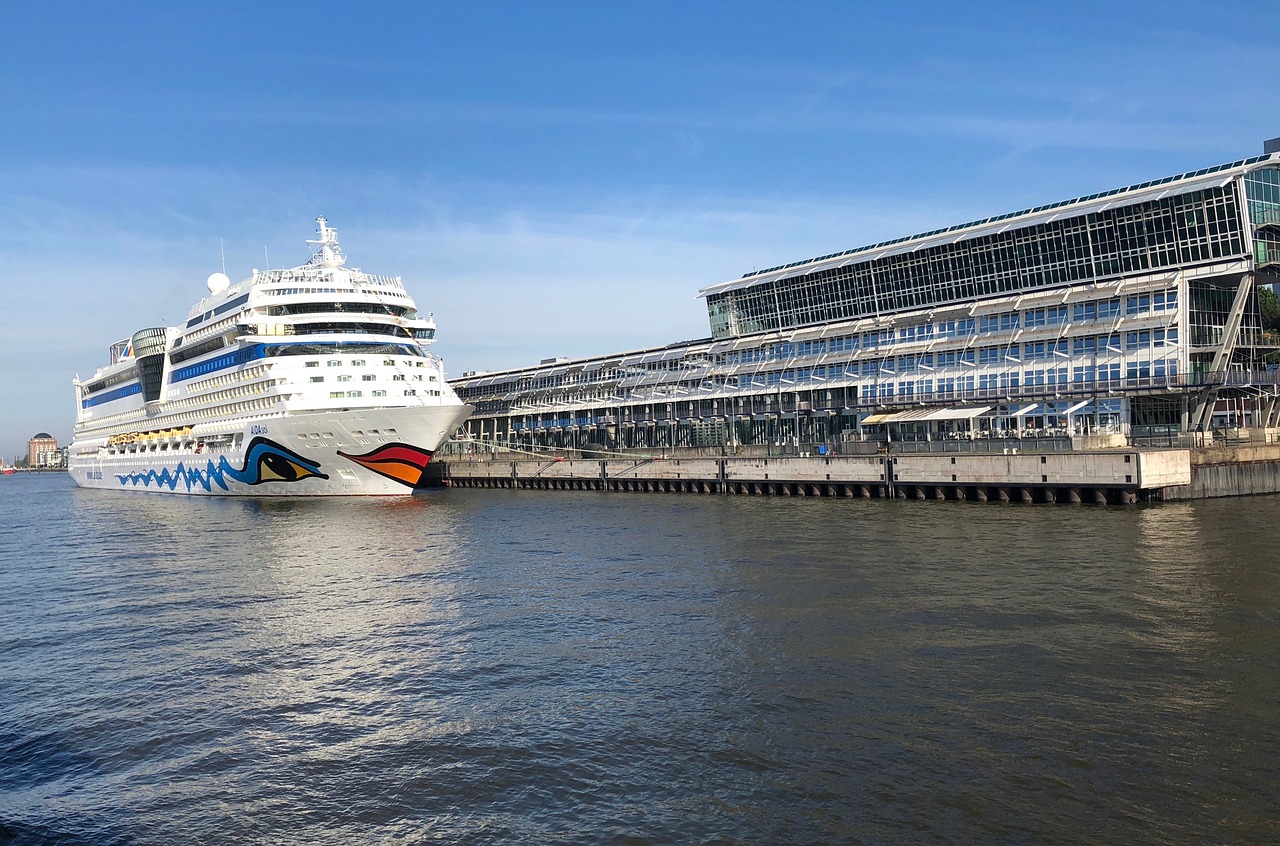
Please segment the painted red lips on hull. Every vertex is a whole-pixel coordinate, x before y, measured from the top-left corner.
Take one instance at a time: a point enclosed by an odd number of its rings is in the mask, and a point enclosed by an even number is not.
[[[411,487],[419,485],[433,453],[411,445],[400,443],[389,443],[362,455],[356,455],[338,451],[337,455],[354,462],[384,477],[398,481]]]

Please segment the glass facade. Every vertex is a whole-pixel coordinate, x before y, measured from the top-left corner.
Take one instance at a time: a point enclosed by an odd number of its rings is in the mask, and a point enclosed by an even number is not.
[[[1252,172],[1246,176],[1244,181],[1250,219],[1255,228],[1254,243],[1254,259],[1260,267],[1280,267],[1280,169],[1264,168]]]
[[[952,243],[861,261],[851,256],[848,263],[706,295],[712,337],[728,337],[834,321],[896,313],[927,307],[1170,268],[1241,256],[1247,249],[1235,184],[1226,185],[1032,225],[1004,232],[979,235]]]
[[[1269,225],[1280,226],[1280,168],[1261,168],[1246,175],[1244,179],[1250,220],[1255,227]]]

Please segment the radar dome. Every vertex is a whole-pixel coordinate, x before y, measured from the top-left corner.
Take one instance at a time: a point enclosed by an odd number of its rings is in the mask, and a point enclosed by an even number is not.
[[[207,286],[211,294],[217,294],[226,290],[231,284],[228,276],[220,272],[215,272],[208,277],[207,282]]]

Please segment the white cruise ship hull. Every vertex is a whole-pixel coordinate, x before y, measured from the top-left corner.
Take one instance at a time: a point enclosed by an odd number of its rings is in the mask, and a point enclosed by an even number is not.
[[[94,455],[84,442],[73,448],[68,472],[80,487],[179,495],[268,496],[409,495],[419,487],[431,456],[473,410],[468,404],[403,408],[369,408],[262,418],[236,426],[211,424],[167,438],[159,437],[139,443],[135,451],[108,450],[105,439]]]

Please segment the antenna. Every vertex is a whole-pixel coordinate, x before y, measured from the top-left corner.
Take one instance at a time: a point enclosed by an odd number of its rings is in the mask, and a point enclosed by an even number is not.
[[[322,216],[316,218],[318,229],[318,238],[306,242],[313,247],[313,254],[308,263],[313,266],[334,267],[340,267],[346,262],[346,256],[340,251],[336,230],[327,226],[327,219]]]
[[[222,236],[220,239],[220,249],[222,269],[222,272],[225,276],[225,249]]]

